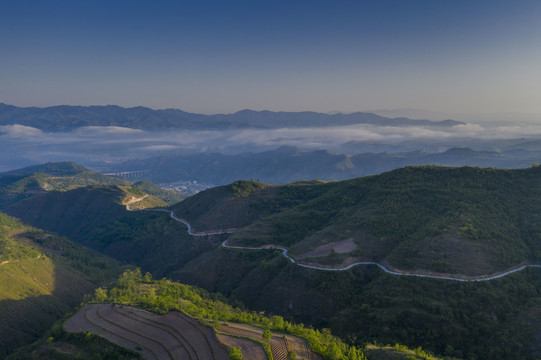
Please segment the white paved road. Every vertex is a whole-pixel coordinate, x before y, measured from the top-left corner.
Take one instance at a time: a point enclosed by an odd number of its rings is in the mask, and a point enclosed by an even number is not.
[[[271,245],[260,247],[248,247],[227,245],[227,239],[220,244],[225,248],[244,250],[262,250],[277,249],[282,251],[283,256],[287,258],[290,262],[302,267],[316,270],[327,271],[345,271],[360,265],[375,265],[388,274],[399,276],[409,276],[447,280],[466,282],[474,282],[487,281],[502,278],[513,273],[524,270],[528,267],[541,268],[540,264],[526,264],[512,268],[506,271],[495,274],[464,277],[456,275],[443,275],[421,274],[402,271],[395,271],[390,269],[379,263],[373,262],[356,262],[345,267],[339,268],[331,268],[320,266],[304,264],[297,261],[289,255],[287,249],[279,246]],[[187,220],[176,217],[173,211],[161,209],[152,209],[155,211],[161,211],[170,213],[171,218],[188,226],[188,233],[193,236],[204,236],[225,234],[234,232],[232,230],[224,231],[195,232],[190,224]]]

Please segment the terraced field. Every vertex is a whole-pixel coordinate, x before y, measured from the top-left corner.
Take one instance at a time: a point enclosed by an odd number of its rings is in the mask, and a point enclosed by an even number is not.
[[[250,325],[228,322],[221,323],[217,335],[212,328],[201,324],[197,320],[177,311],[170,312],[164,315],[159,315],[137,308],[112,304],[89,304],[82,308],[63,325],[68,332],[78,332],[87,331],[101,336],[114,343],[141,353],[145,359],[154,360],[228,360],[228,348],[235,346],[240,346],[245,358],[253,360],[268,360],[261,343],[263,339],[263,329]],[[305,340],[293,336],[273,332],[269,343],[274,360],[286,360],[289,349],[295,351],[299,360],[319,360],[319,356],[313,354]]]
[[[91,304],[84,307],[66,322],[64,326],[67,331],[74,332],[89,331],[127,348],[141,352],[145,359],[168,360],[228,360],[228,353],[227,348],[219,343],[212,329],[204,326],[195,320],[178,312],[171,312],[164,315],[157,315],[140,309],[112,304]]]
[[[296,352],[298,360],[321,360],[321,357],[318,355],[313,353],[310,349],[306,340],[290,335],[286,335],[286,339],[288,344],[289,350],[292,350]]]
[[[244,338],[241,338],[220,333],[216,335],[220,341],[224,344],[229,347],[240,347],[243,355],[243,359],[256,360],[268,360],[268,359],[261,345],[255,341]]]
[[[295,351],[299,360],[304,360],[319,359],[319,357],[312,353],[305,340],[289,335],[280,334],[273,332],[270,342],[271,351],[274,360],[287,360],[287,354],[289,350]],[[252,339],[260,341],[263,341],[263,329],[248,325],[228,322],[221,324],[219,331],[226,334],[247,339]]]

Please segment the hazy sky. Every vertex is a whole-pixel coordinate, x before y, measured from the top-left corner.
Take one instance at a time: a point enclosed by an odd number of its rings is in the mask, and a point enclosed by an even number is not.
[[[304,110],[349,112],[370,109],[415,108],[447,112],[541,112],[541,0],[391,0],[353,1],[331,0],[282,1],[272,0],[160,1],[2,0],[0,4],[0,102],[22,106],[77,105],[96,105],[147,106],[153,108],[180,108],[187,111],[207,113],[232,112],[245,108],[296,111]]]

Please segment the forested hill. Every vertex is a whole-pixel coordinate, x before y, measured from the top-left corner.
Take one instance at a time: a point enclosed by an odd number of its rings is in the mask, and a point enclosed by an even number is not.
[[[350,114],[330,114],[311,112],[280,112],[244,110],[231,114],[204,115],[186,112],[176,109],[155,110],[143,107],[125,108],[111,105],[105,106],[69,106],[65,105],[42,108],[34,107],[23,108],[5,104],[0,104],[0,125],[11,125],[16,124],[34,127],[46,131],[68,131],[79,127],[90,126],[119,126],[137,129],[154,130],[161,130],[173,128],[186,129],[229,129],[254,128],[309,127],[339,126],[357,124],[371,124],[389,126],[439,126],[448,127],[463,124],[459,121],[449,120],[435,122],[428,120],[414,120],[406,118],[388,118],[370,113],[357,112]]]
[[[173,204],[181,200],[184,196],[180,191],[162,189],[155,185],[147,181],[143,181],[135,182],[116,177],[103,175],[90,170],[72,162],[53,162],[28,167],[7,172],[0,173],[0,209],[16,203],[21,200],[53,190],[64,191],[91,185],[122,185],[138,189],[143,192],[157,197],[170,204]]]
[[[386,344],[403,343],[413,347],[422,346],[438,354],[465,359],[537,359],[541,353],[539,338],[541,319],[540,273],[538,268],[530,268],[493,281],[465,282],[390,275],[371,265],[356,266],[346,271],[322,271],[301,267],[283,257],[282,251],[225,248],[220,244],[247,246],[280,245],[288,248],[289,254],[298,261],[330,267],[340,267],[357,259],[374,261],[403,270],[475,275],[495,273],[526,261],[540,262],[541,204],[541,168],[506,170],[467,167],[455,168],[426,166],[403,168],[379,175],[338,182],[309,181],[282,186],[267,185],[256,181],[240,181],[199,193],[172,207],[177,217],[189,220],[193,231],[229,230],[235,233],[212,236],[190,236],[185,226],[162,211],[127,211],[119,203],[123,192],[112,187],[90,187],[61,192],[49,192],[20,202],[4,210],[28,222],[69,237],[90,247],[151,272],[155,278],[167,277],[217,292],[252,309],[282,316],[317,327],[326,327],[360,345],[375,342]]]
[[[229,239],[229,244],[249,246],[272,244],[287,247],[293,256],[314,257],[312,261],[337,265],[358,260],[383,261],[398,269],[413,270],[420,269],[445,273],[476,275],[498,272],[526,261],[541,261],[541,243],[538,238],[541,231],[541,167],[518,170],[505,170],[467,167],[455,168],[424,166],[403,168],[380,175],[338,182],[307,182],[275,187],[256,182],[239,182],[200,193],[173,207],[175,214],[190,221],[197,231],[231,228],[240,228]],[[327,253],[320,247],[350,239],[352,251],[343,254]]]

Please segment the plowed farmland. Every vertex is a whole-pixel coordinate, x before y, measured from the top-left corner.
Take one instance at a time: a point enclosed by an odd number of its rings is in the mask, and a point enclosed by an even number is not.
[[[228,354],[227,349],[217,341],[212,329],[202,325],[197,321],[177,312],[170,312],[165,315],[157,315],[140,309],[112,304],[91,304],[84,307],[75,315],[66,321],[65,326],[66,330],[72,332],[88,331],[104,337],[110,341],[133,350],[141,352],[145,359],[168,360],[228,360]]]
[[[287,360],[287,354],[290,349],[296,352],[298,360],[304,360],[319,359],[319,356],[313,354],[305,340],[299,338],[294,336],[272,332],[272,336],[269,343],[271,348],[272,355],[274,360]],[[247,339],[263,341],[263,329],[248,325],[228,322],[221,324],[219,331],[225,334]]]
[[[233,336],[222,334],[217,334],[218,339],[224,344],[229,347],[240,347],[243,355],[243,359],[258,360],[269,360],[260,344],[252,340],[245,338],[241,338]]]
[[[262,344],[263,340],[263,329],[250,325],[228,322],[220,323],[218,336],[211,327],[205,326],[195,319],[177,311],[173,311],[163,315],[159,315],[134,307],[112,304],[89,304],[82,308],[63,325],[68,332],[78,332],[87,331],[101,336],[112,342],[141,353],[145,359],[154,360],[228,360],[228,348],[235,346],[240,346],[245,357],[254,360],[267,360]],[[273,332],[269,343],[274,360],[287,360],[287,353],[291,350],[295,351],[299,360],[307,360],[318,359],[309,348],[305,340],[289,335]]]

